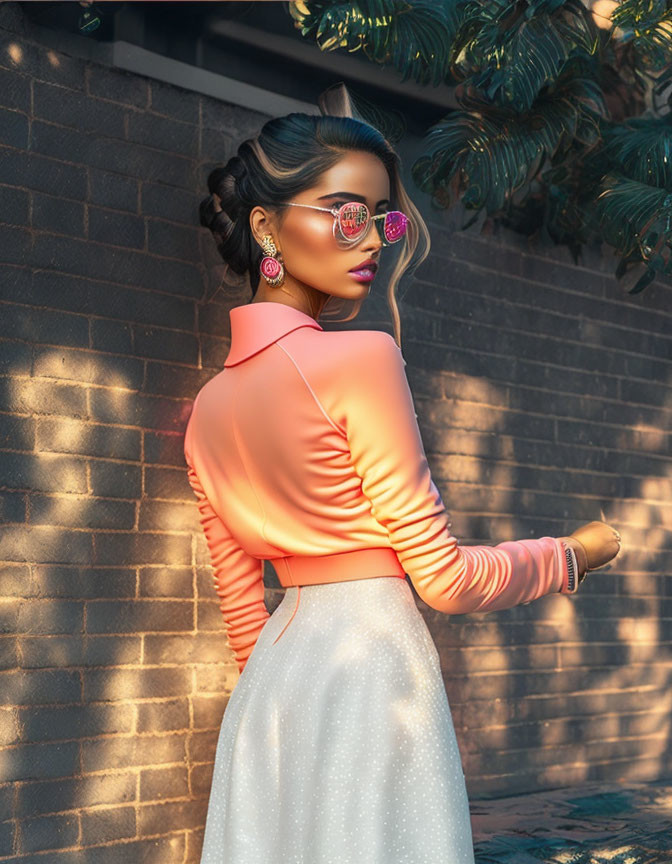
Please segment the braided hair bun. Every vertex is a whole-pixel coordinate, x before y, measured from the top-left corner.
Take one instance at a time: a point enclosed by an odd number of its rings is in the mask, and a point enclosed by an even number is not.
[[[247,211],[238,193],[238,183],[246,174],[244,163],[239,156],[233,156],[226,164],[213,170],[208,177],[208,187],[210,194],[201,201],[199,208],[200,223],[212,232],[219,253],[228,266],[234,273],[242,275],[248,272],[250,264],[250,234]]]

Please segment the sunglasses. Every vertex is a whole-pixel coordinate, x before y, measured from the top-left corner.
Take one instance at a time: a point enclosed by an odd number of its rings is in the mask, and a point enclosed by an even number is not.
[[[397,242],[406,234],[408,219],[405,214],[400,211],[391,211],[371,217],[367,204],[356,202],[350,202],[337,207],[328,208],[292,202],[287,202],[289,206],[299,206],[331,213],[334,217],[332,233],[336,240],[352,245],[360,241],[367,235],[372,223],[376,226],[377,231],[384,247]]]

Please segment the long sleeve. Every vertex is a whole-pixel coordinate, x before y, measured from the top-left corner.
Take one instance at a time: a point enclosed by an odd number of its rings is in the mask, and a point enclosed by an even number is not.
[[[440,494],[431,477],[404,368],[405,362],[394,338],[381,331],[369,331],[351,361],[342,417],[354,467],[362,482],[362,490],[371,503],[373,516],[386,528],[393,548],[422,600],[435,609],[450,614],[500,610],[531,601],[551,592],[568,593],[568,570],[562,541],[553,537],[502,542],[495,546],[462,547],[451,533],[449,517]]]
[[[241,674],[267,619],[270,617],[264,601],[263,562],[245,552],[233,537],[219,516],[215,513],[204,491],[185,448],[185,455],[188,467],[188,479],[196,496],[200,522],[204,531],[214,571],[214,588],[221,601],[220,609],[223,614],[229,642]]]

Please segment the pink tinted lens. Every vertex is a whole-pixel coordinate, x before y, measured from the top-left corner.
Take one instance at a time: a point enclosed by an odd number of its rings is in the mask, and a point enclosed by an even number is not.
[[[408,218],[401,211],[391,211],[387,213],[384,223],[384,232],[385,238],[388,242],[392,243],[397,241],[403,237],[407,230]]]
[[[353,240],[358,238],[364,234],[369,220],[369,211],[365,204],[354,202],[342,205],[339,212],[339,222],[341,233],[346,240]]]

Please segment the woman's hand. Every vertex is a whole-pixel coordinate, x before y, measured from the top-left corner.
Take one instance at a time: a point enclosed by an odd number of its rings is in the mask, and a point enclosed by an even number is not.
[[[621,540],[619,532],[603,521],[591,521],[581,526],[567,537],[559,538],[571,545],[577,555],[577,563],[579,567],[581,581],[587,571],[600,568],[610,561],[621,551]]]

